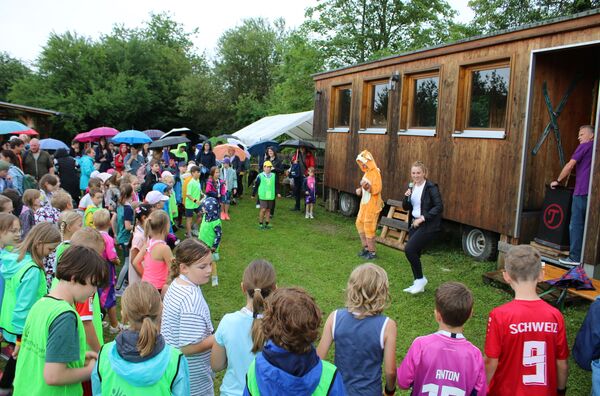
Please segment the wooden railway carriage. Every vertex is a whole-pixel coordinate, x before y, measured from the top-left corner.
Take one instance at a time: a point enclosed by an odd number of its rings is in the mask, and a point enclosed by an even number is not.
[[[463,225],[463,237],[467,239],[467,253],[481,257],[490,254],[499,238],[501,247],[531,241],[536,231],[547,184],[556,178],[562,167],[554,134],[550,133],[535,156],[532,151],[550,120],[544,91],[556,111],[563,96],[567,98],[557,119],[565,157],[567,161],[578,144],[577,136],[579,125],[590,124],[598,130],[598,93],[600,66],[600,10],[586,13],[396,56],[315,75],[314,138],[326,142],[325,183],[328,205],[350,215],[358,202],[353,194],[361,175],[354,158],[364,148],[372,152],[381,170],[384,183],[383,199],[401,199],[409,181],[410,165],[419,159],[429,167],[429,178],[439,184],[444,200],[444,218]],[[597,265],[600,254],[600,148],[596,137],[585,235],[583,260],[586,264]],[[585,267],[592,274],[593,267]]]

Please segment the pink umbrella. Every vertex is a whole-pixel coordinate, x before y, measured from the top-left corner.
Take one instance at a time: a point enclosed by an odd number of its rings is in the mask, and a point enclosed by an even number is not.
[[[90,132],[84,132],[76,135],[74,139],[75,141],[85,143],[93,141],[93,140],[89,135]]]
[[[28,130],[16,132],[14,132],[11,134],[17,135],[21,135],[21,134],[29,136],[38,136],[39,134],[38,132],[33,129],[28,129]]]
[[[101,138],[109,138],[113,137],[119,133],[120,132],[116,129],[109,127],[103,126],[101,127],[95,128],[89,131],[88,133],[89,133],[88,137],[92,139],[92,141],[95,141],[100,139]]]

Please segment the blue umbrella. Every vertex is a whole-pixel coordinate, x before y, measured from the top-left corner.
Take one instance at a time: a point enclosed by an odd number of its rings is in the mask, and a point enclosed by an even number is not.
[[[59,150],[57,149],[62,148],[68,150],[69,150],[69,147],[63,142],[59,140],[50,138],[46,138],[48,139],[44,139],[40,140],[40,148],[44,150]]]
[[[266,141],[261,141],[254,144],[248,148],[249,153],[253,156],[263,156],[266,150],[269,146],[273,147],[275,151],[279,151],[279,146],[278,142],[272,140],[268,140]]]
[[[152,139],[142,132],[135,130],[128,130],[119,133],[112,138],[112,142],[119,144],[123,143],[131,145],[141,144],[148,143],[152,142]]]
[[[0,135],[2,135],[21,132],[26,131],[30,129],[31,128],[21,123],[15,121],[11,121],[1,120],[0,123]]]

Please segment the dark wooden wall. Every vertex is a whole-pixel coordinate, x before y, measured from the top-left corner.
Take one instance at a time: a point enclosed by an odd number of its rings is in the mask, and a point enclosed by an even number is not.
[[[600,13],[584,18],[507,34],[416,53],[322,74],[315,77],[316,89],[321,90],[327,99],[320,102],[315,114],[330,113],[333,87],[352,83],[352,100],[351,131],[347,133],[327,133],[328,117],[320,117],[320,121],[315,120],[315,136],[326,136],[325,186],[352,193],[357,186],[361,174],[355,162],[356,155],[365,148],[372,152],[382,172],[384,200],[401,198],[409,181],[410,165],[420,159],[429,167],[429,179],[439,184],[444,201],[446,219],[515,237],[523,137],[525,123],[530,55],[532,50],[584,42],[600,40]],[[401,87],[391,94],[387,133],[383,135],[358,134],[364,82],[375,77],[388,76],[397,71],[403,75],[439,67],[440,75],[437,137],[397,136],[399,121]],[[455,129],[461,66],[509,59],[511,70],[510,86],[508,102],[509,110],[505,139],[452,138]],[[556,60],[549,56],[540,59],[540,76],[534,83],[530,145],[534,144],[545,125],[547,118],[540,92],[544,73],[561,68],[561,72],[548,77],[553,103],[558,103],[569,80],[571,57]],[[537,157],[527,156],[524,205],[528,209],[539,209],[543,195],[544,184],[555,178],[561,166],[556,164],[556,147],[551,137]],[[564,136],[579,124],[584,114],[572,108],[568,116],[561,120]],[[567,106],[586,105],[584,83]],[[564,147],[567,159],[578,142],[571,137],[565,138]]]

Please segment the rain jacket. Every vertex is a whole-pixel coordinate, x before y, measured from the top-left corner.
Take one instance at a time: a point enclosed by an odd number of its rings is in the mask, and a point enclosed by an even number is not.
[[[220,242],[222,237],[222,223],[220,217],[220,206],[216,199],[212,197],[205,198],[203,205],[203,209],[205,213],[200,228],[199,235],[199,239],[208,246],[214,249],[215,253],[219,251]]]
[[[28,252],[21,261],[18,260],[19,253],[3,251],[0,257],[0,273],[5,283],[4,296],[2,301],[3,309],[1,322],[3,325],[2,334],[7,341],[15,343],[16,339],[16,335],[21,335],[28,315],[31,308],[37,301],[47,293],[46,282],[44,270],[37,266]],[[5,311],[14,303],[14,308],[10,313]],[[25,272],[19,273],[26,266],[30,266]],[[19,279],[14,278],[18,275]],[[9,327],[10,331],[5,328]]]
[[[592,386],[593,394],[598,394],[600,391],[600,300],[597,299],[590,307],[586,316],[577,335],[573,346],[572,353],[574,359],[581,368],[588,371],[592,370]]]
[[[79,187],[80,190],[85,191],[88,186],[91,173],[95,170],[94,165],[94,159],[88,155],[83,155],[79,160],[79,164],[81,171]]]
[[[200,166],[204,166],[207,172],[202,174],[201,178],[206,178],[206,176],[212,167],[216,165],[216,157],[212,149],[212,145],[210,141],[202,142],[202,145],[196,157],[196,163]],[[204,153],[203,146],[206,143],[208,143],[210,148],[208,153]]]
[[[11,176],[12,180],[13,187],[18,191],[20,195],[22,195],[24,191],[23,185],[24,179],[24,174],[22,170],[18,167],[12,164],[11,164],[7,174]]]
[[[132,385],[140,388],[155,385],[163,376],[171,358],[171,347],[165,344],[163,337],[159,335],[154,349],[151,354],[145,357],[140,356],[136,346],[139,337],[139,333],[127,330],[119,334],[113,343],[106,344],[103,348],[109,348],[106,353],[113,371]],[[171,387],[172,395],[181,396],[190,394],[188,359],[181,355],[178,371]],[[101,395],[101,382],[98,373],[98,361],[91,377],[93,395]]]
[[[187,166],[188,160],[188,155],[186,151],[185,150],[187,147],[188,146],[184,143],[180,143],[176,148],[171,150],[170,153],[180,161],[184,161]],[[183,152],[179,152],[180,147],[184,147],[184,151]]]
[[[370,186],[369,192],[363,189],[359,212],[356,219],[366,223],[373,221],[377,221],[378,216],[384,205],[383,201],[381,197],[382,183],[381,174],[370,151],[364,150],[357,156],[356,161],[360,169],[365,173],[360,181],[366,181]],[[364,171],[360,165],[365,164],[368,170]]]
[[[276,345],[269,340],[262,351],[256,355],[255,366],[257,381],[261,396],[278,395],[311,395],[318,385],[320,381],[322,369],[322,363],[314,348],[308,353],[300,355],[288,351]],[[339,372],[337,372],[328,394],[332,396],[345,395],[343,381]],[[247,385],[244,391],[244,395],[250,395]]]

